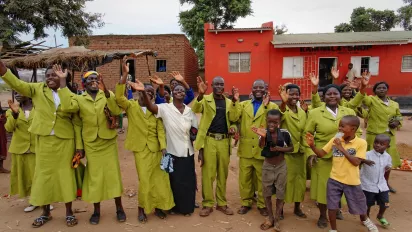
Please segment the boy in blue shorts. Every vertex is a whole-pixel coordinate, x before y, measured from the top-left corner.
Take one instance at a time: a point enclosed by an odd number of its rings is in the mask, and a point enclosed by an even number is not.
[[[392,160],[390,155],[386,151],[389,146],[390,142],[390,137],[385,134],[380,134],[375,137],[373,147],[374,149],[366,153],[366,160],[362,162],[368,165],[362,165],[360,173],[361,181],[361,185],[366,198],[368,208],[367,213],[369,218],[370,208],[376,204],[379,205],[379,212],[377,216],[377,219],[383,227],[387,228],[390,224],[383,216],[385,211],[389,206],[389,188],[385,179],[384,176],[387,171],[391,170],[392,164]]]
[[[356,132],[360,124],[359,118],[352,115],[348,115],[343,117],[339,123],[339,133],[333,138],[321,149],[315,147],[314,140],[314,136],[309,133],[306,136],[307,143],[315,154],[320,158],[331,152],[333,157],[332,164],[332,168],[327,185],[327,204],[329,220],[331,225],[331,232],[337,232],[336,213],[339,209],[339,203],[344,193],[347,201],[350,214],[360,215],[362,221],[369,231],[377,232],[378,230],[375,224],[367,217],[367,209],[366,198],[362,190],[359,171],[359,166],[366,157],[367,142],[363,139],[357,137]]]

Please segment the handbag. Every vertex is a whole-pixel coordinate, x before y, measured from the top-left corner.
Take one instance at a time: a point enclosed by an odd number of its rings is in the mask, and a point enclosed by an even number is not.
[[[86,166],[82,163],[84,162],[80,162],[78,166],[75,170],[75,176],[77,191],[77,197],[81,197],[82,195],[82,188],[84,176]]]
[[[108,109],[107,104],[104,109],[104,111],[107,121],[107,125],[109,129],[117,129],[119,126],[120,119],[119,116],[115,116],[111,115],[109,108]]]
[[[162,156],[162,158],[160,162],[160,168],[166,172],[168,173],[172,173],[174,171],[173,168],[173,160],[174,160],[171,154],[170,153],[166,153],[166,154]]]
[[[196,139],[198,131],[198,129],[194,127],[191,127],[190,130],[190,138],[191,142],[194,142]]]

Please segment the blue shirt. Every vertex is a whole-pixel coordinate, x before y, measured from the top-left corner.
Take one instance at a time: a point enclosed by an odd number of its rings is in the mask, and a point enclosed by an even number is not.
[[[255,116],[259,108],[262,104],[263,101],[253,100],[252,101],[254,112],[254,116]]]
[[[184,104],[188,105],[189,104],[193,101],[194,97],[195,97],[194,92],[192,88],[186,90],[186,95],[184,99]],[[156,92],[155,103],[155,104],[159,104],[166,103],[166,101],[164,97],[162,97],[157,93]]]

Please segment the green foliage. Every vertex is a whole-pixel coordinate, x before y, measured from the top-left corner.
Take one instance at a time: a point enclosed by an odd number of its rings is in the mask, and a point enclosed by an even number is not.
[[[275,29],[275,33],[276,35],[280,35],[284,34],[288,32],[288,29],[286,25],[282,24],[281,26],[276,26]]]
[[[199,58],[199,64],[202,68],[204,64],[204,23],[212,23],[216,29],[226,29],[233,28],[233,26],[239,17],[245,17],[252,14],[253,12],[251,8],[251,0],[180,0],[180,4],[188,4],[193,7],[189,10],[180,12],[179,17],[179,23],[183,31],[188,37],[192,46],[196,51]]]
[[[405,29],[403,30],[412,31],[412,0],[404,0],[406,4],[406,1],[410,1],[410,5],[404,6],[398,9],[399,24]]]
[[[19,34],[33,32],[34,39],[44,38],[48,36],[44,29],[51,28],[60,29],[64,37],[81,36],[86,36],[90,34],[92,28],[100,27],[104,25],[102,21],[102,14],[96,13],[89,13],[84,11],[85,3],[92,0],[0,0],[0,40],[10,42],[18,42]]]
[[[353,29],[352,25],[351,25],[347,23],[342,23],[340,24],[336,26],[335,25],[334,31],[338,33],[345,32],[349,32],[353,31]]]

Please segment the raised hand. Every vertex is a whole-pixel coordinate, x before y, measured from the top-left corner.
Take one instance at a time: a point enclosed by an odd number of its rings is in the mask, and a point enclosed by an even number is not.
[[[307,112],[309,107],[305,101],[304,100],[300,100],[300,107],[306,112]]]
[[[127,63],[128,58],[126,57],[128,56],[124,56],[122,60],[122,73],[123,75],[127,75],[129,72],[129,63]]]
[[[367,85],[368,86],[370,79],[370,73],[368,72],[364,77],[362,74],[362,77],[360,85],[361,86],[360,89],[366,89]]]
[[[134,82],[128,81],[128,83],[130,86],[132,88],[137,91],[144,91],[144,84],[141,82],[137,80],[135,81],[137,82]]]
[[[263,101],[263,105],[266,106],[270,103],[270,91],[268,91],[266,95],[264,97]]]
[[[360,85],[361,84],[357,81],[356,80],[348,82],[349,87],[353,89],[359,89]]]
[[[155,75],[154,76],[149,78],[149,79],[151,82],[160,86],[160,85],[164,85],[164,83],[162,79]]]
[[[267,133],[265,128],[258,128],[254,126],[250,129],[254,132],[254,133],[262,137],[266,137],[266,133]]]
[[[319,84],[319,76],[315,76],[315,75],[314,73],[310,73],[309,76],[309,77],[311,81],[312,85],[317,87]]]
[[[339,77],[339,71],[336,67],[332,67],[331,72],[331,76],[332,74],[333,78],[338,79]]]
[[[61,65],[59,65],[55,64],[54,66],[53,64],[53,70],[56,75],[61,79],[66,79],[68,75],[67,69],[63,70],[62,69]]]
[[[361,76],[362,76],[362,78],[367,80],[370,81],[368,80],[372,77],[371,76],[370,72],[364,71]]]
[[[199,75],[197,78],[197,82],[198,90],[199,94],[203,94],[201,95],[205,94],[208,88],[208,84],[207,80],[205,83],[203,80]]]
[[[339,151],[343,151],[344,149],[341,142],[341,139],[337,138],[335,138],[334,141],[334,145]]]
[[[7,67],[6,66],[0,58],[0,76],[3,76],[7,71]]]
[[[281,98],[283,103],[287,103],[289,96],[289,94],[288,94],[284,85],[280,85],[279,88],[279,94]]]
[[[308,145],[309,146],[314,146],[315,144],[314,140],[314,136],[310,133],[309,132],[307,133],[306,134],[305,138]]]
[[[185,81],[183,76],[178,72],[176,71],[172,71],[170,74],[173,78],[179,82],[181,82],[181,83]]]
[[[238,87],[237,89],[234,85],[232,88],[232,93],[233,97],[232,101],[235,102],[237,102],[239,100],[240,96],[239,97],[239,92]]]
[[[19,113],[20,104],[17,102],[13,103],[13,102],[12,100],[8,100],[8,104],[13,113],[17,113],[15,114]]]

